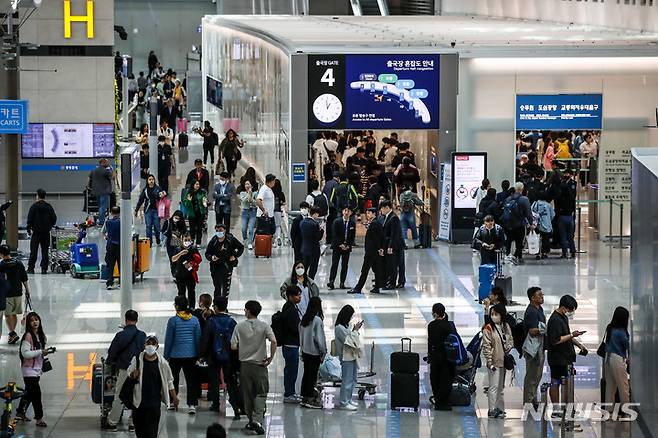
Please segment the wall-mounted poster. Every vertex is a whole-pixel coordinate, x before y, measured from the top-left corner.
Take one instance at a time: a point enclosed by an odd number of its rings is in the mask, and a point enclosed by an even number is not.
[[[426,55],[394,54],[390,55],[309,55],[308,79],[309,83],[309,129],[438,129],[439,97],[439,55]]]
[[[477,209],[476,200],[477,191],[486,175],[486,155],[456,154],[453,159],[453,165],[452,170],[454,182],[453,189],[454,208],[459,209]]]

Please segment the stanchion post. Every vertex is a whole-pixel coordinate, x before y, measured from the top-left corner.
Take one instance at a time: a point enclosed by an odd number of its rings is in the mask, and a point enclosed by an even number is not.
[[[623,224],[624,210],[624,206],[623,202],[620,202],[620,211],[619,232],[619,248],[625,248],[623,240],[623,235],[624,237],[623,230]]]
[[[561,424],[561,428],[564,429],[566,428],[567,409],[569,392],[567,387],[568,383],[568,379],[565,375],[561,379],[561,388],[560,386],[561,391],[562,413]]]
[[[548,399],[547,395],[550,384],[548,383],[543,383],[540,388],[541,398],[542,413],[541,422],[541,438],[548,438],[548,422],[546,416],[547,413]]]
[[[577,208],[578,223],[577,224],[577,239],[578,243],[577,250],[578,253],[581,253],[581,227],[582,209],[579,205]]]
[[[613,243],[613,224],[612,226],[613,218],[613,206],[614,202],[611,198],[609,201],[609,229],[608,242],[611,246]]]

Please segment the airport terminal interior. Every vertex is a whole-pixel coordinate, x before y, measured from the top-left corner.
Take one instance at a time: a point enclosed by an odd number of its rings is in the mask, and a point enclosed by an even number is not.
[[[658,4],[652,1],[474,0],[11,0],[4,0],[0,114],[0,244],[0,277],[0,303],[6,301],[0,339],[0,437],[199,437],[264,435],[268,437],[654,437],[658,424],[658,273],[658,227],[654,224],[658,187]],[[257,318],[274,327],[285,300],[281,295],[300,261],[319,260],[315,277],[323,312],[320,328],[327,342],[319,374],[304,371],[316,363],[284,357],[281,344],[267,369],[268,391],[250,392],[244,363],[237,388],[227,374],[218,375],[219,406],[211,410],[207,362],[198,354],[192,360],[193,386],[181,372],[178,410],[159,403],[136,410],[138,429],[126,408],[115,426],[107,416],[118,394],[115,367],[104,366],[110,344],[124,327],[127,309],[139,313],[138,328],[157,339],[161,370],[167,340],[189,317],[173,305],[182,281],[196,265],[177,262],[184,236],[147,231],[153,220],[164,226],[177,209],[189,228],[201,230],[194,309],[201,294],[219,297],[205,253],[220,221],[244,248],[229,278],[228,313],[239,323],[245,320],[245,303],[255,299],[263,308]],[[334,350],[336,320],[346,304],[353,307],[359,342],[345,341],[344,352],[359,351],[356,385],[349,405],[340,391],[351,378]],[[30,331],[29,311],[39,314],[52,371],[22,336]],[[252,420],[229,403],[229,387],[244,394],[246,410],[266,397],[264,418]],[[545,322],[527,327],[528,289],[541,287]],[[100,197],[120,208],[120,240],[111,244],[110,218],[102,228]],[[427,325],[447,318],[462,341],[432,343]],[[273,233],[254,211],[268,210],[269,175],[275,175]],[[283,383],[293,360],[300,365],[294,391],[305,398],[291,403]],[[345,281],[331,269],[343,244],[350,248]],[[534,366],[538,373],[534,400],[524,400],[527,372]],[[498,325],[488,306],[499,286],[508,304],[493,306],[494,316],[509,315]],[[134,391],[149,394],[145,385],[164,382],[143,371]],[[149,173],[165,193],[144,201]],[[207,169],[207,194],[189,195]],[[161,417],[149,433],[141,425],[154,421],[148,410],[159,405]],[[112,272],[106,261],[112,250],[126,269]],[[41,192],[58,218],[40,231],[47,220]],[[432,389],[448,380],[448,397],[440,401]],[[547,360],[541,366],[528,365],[531,349]],[[100,173],[110,188],[102,194],[92,185]],[[29,268],[26,281],[16,273],[12,258]],[[303,289],[302,307],[312,309],[311,287]],[[195,412],[190,411],[187,396],[201,390]],[[356,290],[365,263],[373,263],[360,290]],[[253,205],[246,200],[245,180],[254,185]],[[559,388],[562,403],[551,405],[548,393]],[[217,337],[206,320],[202,335]],[[505,234],[511,249],[491,237]],[[228,198],[220,179],[235,187]],[[619,386],[612,400],[605,385]],[[394,216],[410,226],[389,225]],[[400,370],[402,360],[413,362],[410,370]],[[155,211],[141,212],[159,197]],[[34,401],[42,398],[42,419]],[[315,331],[310,343],[321,344]]]

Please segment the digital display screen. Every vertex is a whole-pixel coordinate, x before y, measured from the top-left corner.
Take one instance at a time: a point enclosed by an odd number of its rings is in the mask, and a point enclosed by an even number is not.
[[[115,145],[115,127],[113,123],[61,124],[53,124],[31,123],[27,134],[22,135],[21,148],[23,158],[69,158],[73,159],[88,158],[113,157]]]
[[[423,54],[418,55],[400,54],[390,55],[309,55],[308,75],[309,87],[309,129],[439,129],[439,55]]]
[[[587,129],[602,130],[602,94],[560,94],[558,95],[516,95],[517,112],[516,125],[516,130],[556,130]]]
[[[477,209],[476,200],[477,191],[486,175],[486,156],[482,154],[477,155],[464,153],[455,153],[453,157],[452,173],[454,182],[453,187],[453,197],[454,201],[453,206],[454,209]]]
[[[222,82],[210,76],[206,76],[206,98],[209,103],[215,106],[220,109],[223,109],[223,86]]]

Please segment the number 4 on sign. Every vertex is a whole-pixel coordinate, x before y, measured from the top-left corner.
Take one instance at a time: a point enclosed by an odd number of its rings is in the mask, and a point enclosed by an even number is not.
[[[333,86],[336,81],[334,78],[333,72],[333,68],[328,68],[323,75],[321,79],[322,84],[323,83],[327,83],[329,87],[333,87]]]

